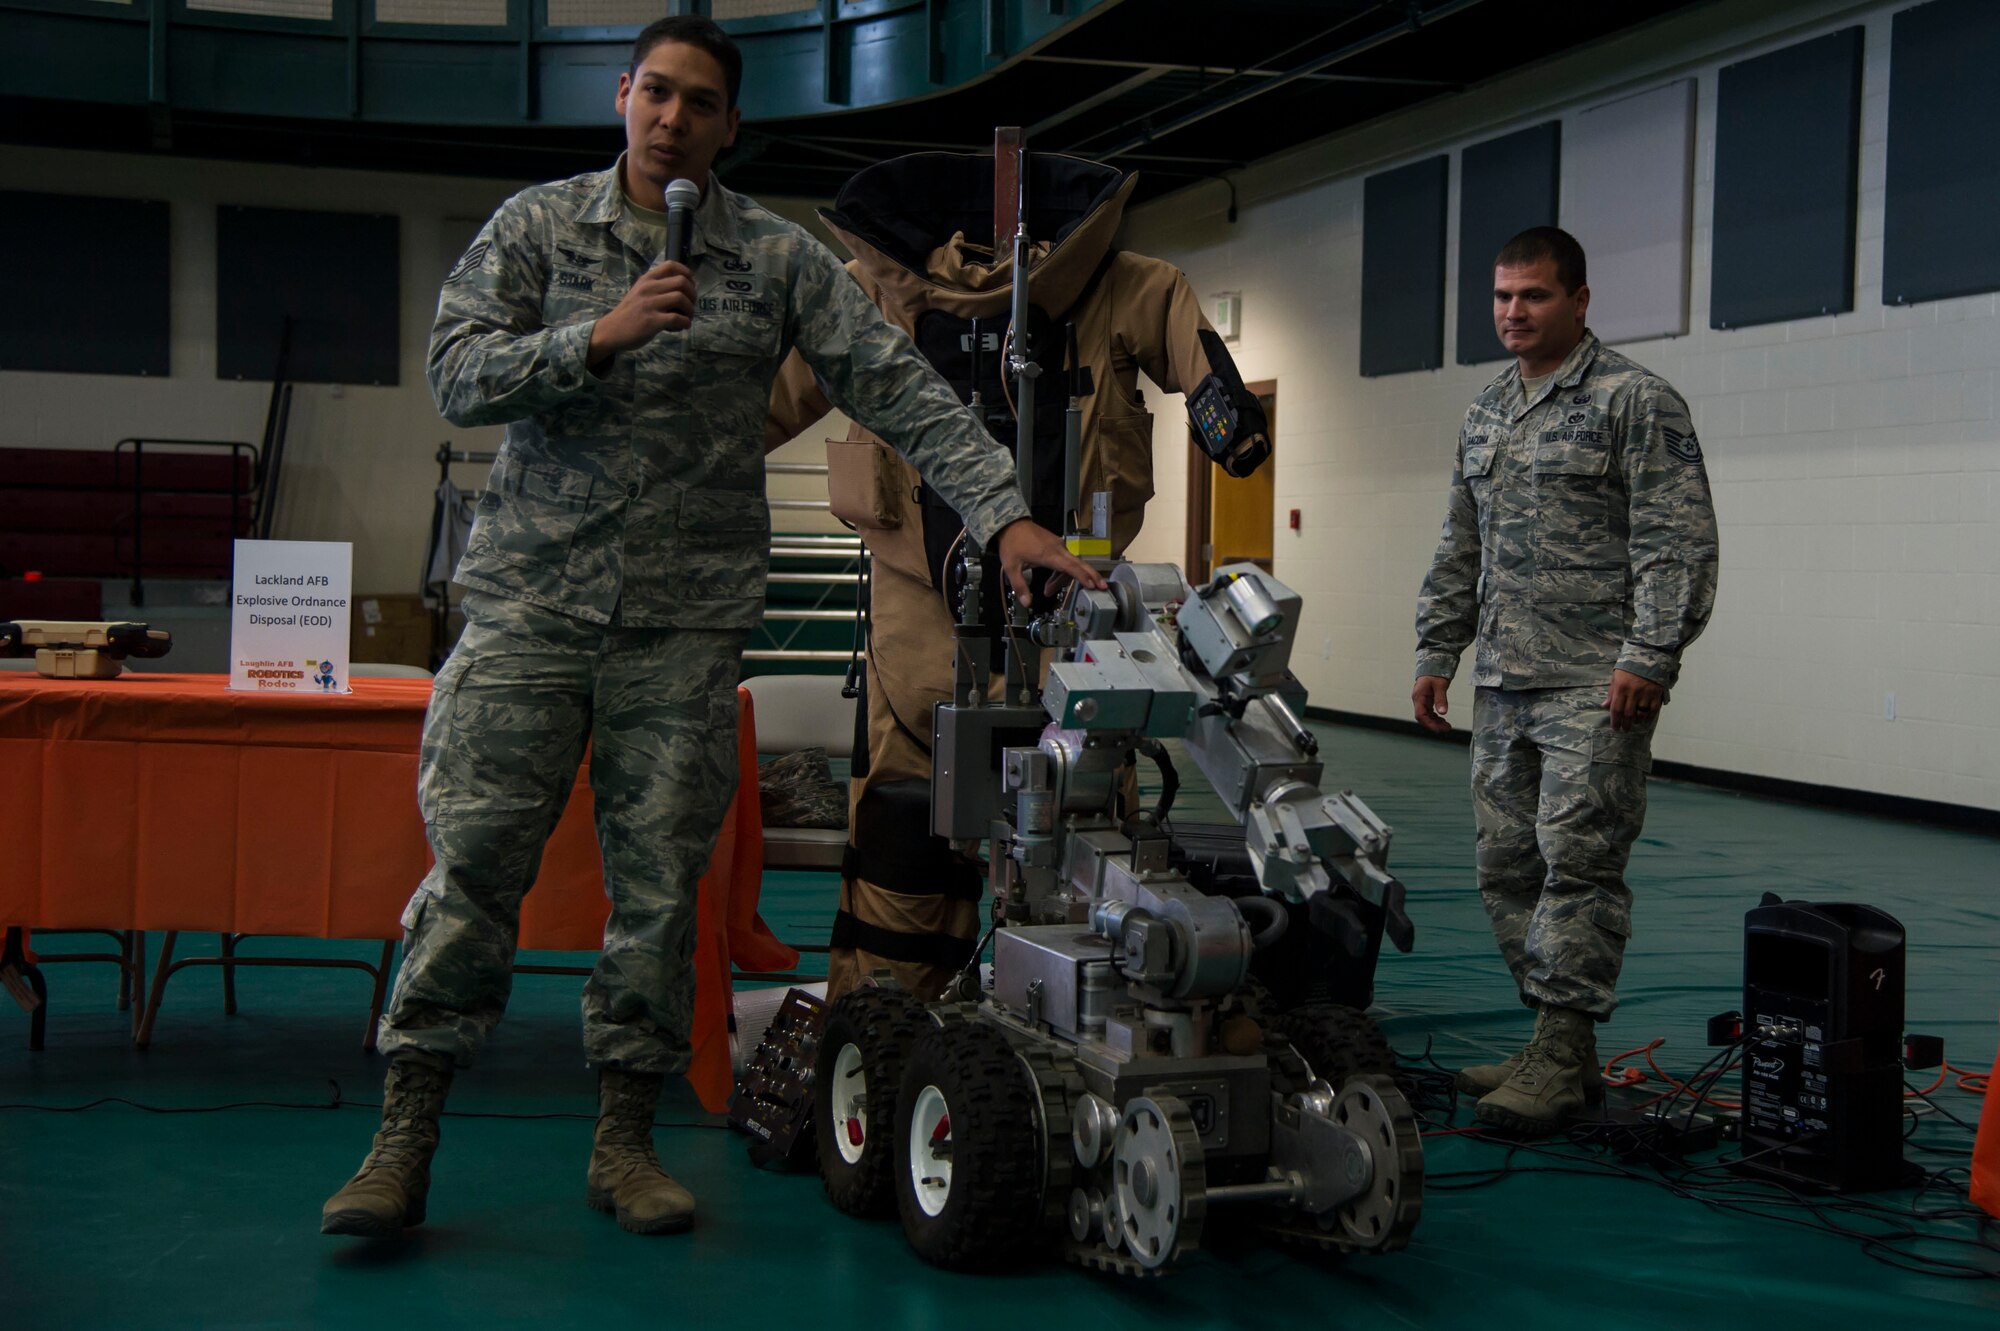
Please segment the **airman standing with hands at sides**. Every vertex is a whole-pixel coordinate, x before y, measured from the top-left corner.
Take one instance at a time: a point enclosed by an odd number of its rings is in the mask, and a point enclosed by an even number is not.
[[[1505,1062],[1462,1069],[1458,1088],[1477,1097],[1479,1121],[1525,1135],[1544,1135],[1604,1096],[1593,1027],[1610,1016],[1632,916],[1624,868],[1644,821],[1652,737],[1686,649],[1708,622],[1717,583],[1717,529],[1702,454],[1685,402],[1668,383],[1601,343],[1584,322],[1590,298],[1582,247],[1559,228],[1541,227],[1517,235],[1496,257],[1494,311],[1500,341],[1517,359],[1471,405],[1460,434],[1441,540],[1419,597],[1413,706],[1417,721],[1436,733],[1449,730],[1447,689],[1465,647],[1475,646],[1472,780],[1479,889],[1501,952],[1525,1003],[1537,1012],[1534,1038]]]

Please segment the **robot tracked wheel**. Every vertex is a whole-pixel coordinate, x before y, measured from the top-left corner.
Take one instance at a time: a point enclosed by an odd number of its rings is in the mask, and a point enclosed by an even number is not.
[[[1109,1222],[1118,1226],[1118,1243],[1107,1246],[1125,1247],[1146,1270],[1161,1268],[1184,1252],[1197,1247],[1206,1213],[1204,1156],[1190,1109],[1174,1096],[1138,1097],[1127,1103],[1112,1146],[1112,1169],[1116,1212]]]
[[[1351,1078],[1335,1096],[1330,1117],[1361,1140],[1373,1158],[1374,1169],[1367,1190],[1332,1213],[1331,1218],[1356,1246],[1375,1252],[1391,1252],[1405,1247],[1422,1213],[1423,1171],[1421,1140],[1413,1111],[1388,1076],[1369,1075]],[[1321,1216],[1321,1228],[1331,1228],[1328,1216]]]

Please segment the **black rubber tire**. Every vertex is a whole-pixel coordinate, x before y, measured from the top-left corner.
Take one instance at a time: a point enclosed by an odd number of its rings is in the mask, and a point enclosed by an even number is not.
[[[925,1033],[910,1054],[898,1098],[896,1128],[896,1194],[906,1239],[925,1262],[955,1271],[1001,1271],[1019,1268],[1043,1241],[1043,1185],[1037,1087],[1000,1032],[980,1021],[961,1021]],[[950,1127],[952,1180],[945,1202],[936,1215],[928,1214],[918,1200],[909,1160],[911,1124],[917,1101],[928,1086],[942,1094]]]
[[[843,995],[828,1009],[815,1059],[813,1133],[824,1190],[830,1202],[843,1213],[866,1218],[885,1218],[895,1213],[895,1109],[905,1061],[921,1030],[931,1025],[921,1004],[906,991],[865,986]],[[842,1048],[851,1044],[860,1052],[869,1125],[859,1159],[849,1164],[836,1144],[833,1116],[834,1071]]]
[[[1289,1041],[1311,1067],[1314,1075],[1331,1083],[1337,1089],[1348,1077],[1359,1074],[1381,1074],[1394,1077],[1398,1069],[1394,1051],[1373,1020],[1363,1011],[1337,1004],[1310,1004],[1273,1017],[1270,1025],[1276,1034]]]

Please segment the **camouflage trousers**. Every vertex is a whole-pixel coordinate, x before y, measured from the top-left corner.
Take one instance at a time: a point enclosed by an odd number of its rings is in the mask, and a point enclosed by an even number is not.
[[[1631,893],[1623,877],[1631,848],[1644,823],[1653,719],[1622,732],[1611,730],[1603,686],[1527,690],[1477,689],[1474,712],[1472,773],[1478,886],[1501,952],[1526,1003],[1580,1009],[1602,1021],[1616,1008],[1615,989],[1631,927]]]
[[[465,597],[465,633],[438,675],[423,731],[418,796],[435,862],[404,912],[405,957],[379,1031],[384,1053],[412,1049],[448,1054],[464,1066],[500,1018],[509,997],[522,901],[537,877],[544,847],[569,798],[587,742],[605,887],[611,903],[601,952],[582,997],[584,1048],[590,1064],[678,1074],[690,1061],[697,890],[737,783],[735,694],[744,631],[595,626],[516,600],[475,593]]]

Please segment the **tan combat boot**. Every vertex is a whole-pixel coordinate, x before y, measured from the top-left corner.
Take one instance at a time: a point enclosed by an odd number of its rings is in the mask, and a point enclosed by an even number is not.
[[[1589,1107],[1593,1082],[1597,1098],[1603,1097],[1602,1082],[1597,1069],[1593,1019],[1580,1010],[1545,1006],[1538,1010],[1536,1032],[1506,1083],[1479,1099],[1475,1112],[1479,1122],[1520,1136],[1542,1136],[1553,1132]]]
[[[658,1234],[687,1230],[693,1222],[695,1202],[690,1192],[662,1170],[651,1143],[652,1127],[663,1077],[606,1066],[600,1070],[600,1110],[587,1177],[589,1203],[596,1210],[615,1213],[620,1226],[631,1233]]]
[[[1499,1063],[1465,1066],[1456,1074],[1455,1085],[1459,1092],[1480,1099],[1506,1084],[1518,1068],[1526,1049],[1522,1049]],[[1582,1084],[1586,1103],[1594,1107],[1604,1102],[1605,1090],[1596,1054],[1593,1025],[1590,1041],[1590,1049]]]
[[[450,1056],[407,1050],[392,1057],[385,1083],[382,1124],[360,1169],[323,1207],[321,1233],[385,1238],[424,1222],[431,1162],[440,1137],[439,1116],[453,1076],[453,1063]]]
[[[1501,1062],[1463,1067],[1456,1073],[1455,1084],[1459,1092],[1477,1098],[1482,1097],[1501,1087],[1512,1077],[1526,1049],[1517,1051]]]

